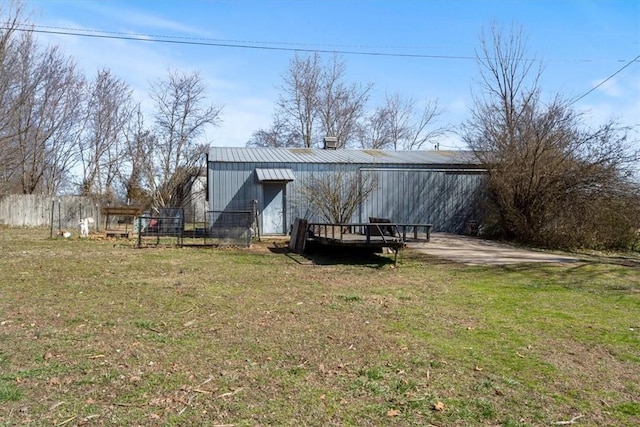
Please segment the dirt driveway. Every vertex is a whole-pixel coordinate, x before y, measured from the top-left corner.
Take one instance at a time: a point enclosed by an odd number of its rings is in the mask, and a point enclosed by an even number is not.
[[[578,259],[570,256],[520,248],[506,244],[471,237],[440,233],[432,233],[430,242],[422,243],[408,243],[409,248],[426,254],[470,265],[500,265],[520,263],[568,263],[577,262]]]

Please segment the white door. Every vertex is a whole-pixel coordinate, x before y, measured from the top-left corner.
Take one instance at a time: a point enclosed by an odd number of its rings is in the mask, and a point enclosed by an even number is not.
[[[264,204],[262,212],[263,230],[263,234],[285,234],[284,207],[284,191],[286,183],[263,183],[263,202]]]

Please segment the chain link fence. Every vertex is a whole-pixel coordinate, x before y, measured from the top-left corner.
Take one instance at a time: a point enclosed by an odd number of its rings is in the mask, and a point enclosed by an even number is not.
[[[207,211],[203,222],[186,222],[184,216],[184,210],[180,208],[167,208],[159,210],[157,214],[152,215],[147,213],[138,217],[133,231],[138,235],[138,247],[165,245],[190,246],[240,246],[249,247],[253,239],[257,234],[257,226],[256,213],[255,209],[230,211]]]
[[[207,211],[208,229],[207,227],[208,236],[212,241],[219,245],[250,246],[252,240],[257,234],[255,223],[256,223],[254,210],[239,210],[235,211]]]
[[[156,214],[144,213],[138,217],[133,230],[138,235],[138,247],[165,245],[172,245],[182,246],[185,232],[184,208],[163,208],[158,210]]]

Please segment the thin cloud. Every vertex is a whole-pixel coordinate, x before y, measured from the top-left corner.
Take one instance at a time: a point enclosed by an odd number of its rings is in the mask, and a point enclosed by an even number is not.
[[[614,79],[609,80],[602,84],[602,82],[606,79],[596,80],[591,82],[592,86],[602,85],[598,87],[598,91],[609,97],[617,98],[623,96],[624,92],[620,84]]]
[[[133,11],[135,12],[129,12],[119,19],[123,24],[141,26],[164,32],[168,31],[172,31],[187,34],[201,36],[205,36],[209,34],[208,32],[189,26],[183,24],[176,21],[168,20],[152,14]]]
[[[168,32],[177,32],[194,36],[208,36],[210,33],[204,30],[193,27],[174,20],[167,19],[151,12],[145,11],[129,6],[124,3],[118,3],[118,7],[115,8],[107,2],[100,2],[82,1],[74,4],[75,7],[83,8],[94,15],[99,20],[111,21],[110,28],[103,28],[106,30],[113,30],[114,23],[119,23],[122,27],[145,28],[148,30],[154,30],[161,33]],[[128,31],[124,28],[123,31]]]

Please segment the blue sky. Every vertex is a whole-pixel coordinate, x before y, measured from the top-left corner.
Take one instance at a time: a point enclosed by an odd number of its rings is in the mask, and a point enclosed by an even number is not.
[[[469,117],[473,89],[477,88],[478,70],[473,58],[481,30],[495,24],[508,28],[512,25],[522,26],[531,56],[542,60],[544,65],[541,89],[548,96],[558,93],[572,99],[584,94],[640,55],[640,0],[601,1],[578,0],[500,1],[319,0],[311,1],[283,0],[213,0],[153,1],[27,0],[26,4],[37,30],[72,32],[78,30],[120,33],[125,36],[170,38],[174,40],[274,48],[270,49],[162,43],[65,35],[38,34],[42,42],[60,44],[66,53],[73,56],[88,76],[93,76],[98,68],[107,67],[134,89],[137,98],[145,103],[149,82],[165,75],[168,67],[201,73],[209,89],[209,101],[224,106],[221,126],[208,130],[204,138],[215,146],[243,146],[255,130],[269,126],[282,77],[296,49],[368,53],[343,55],[351,82],[374,83],[372,106],[388,93],[396,93],[419,100],[437,100],[444,111],[437,124],[454,128]],[[640,126],[640,61],[635,61],[587,96],[576,102],[575,107],[586,114],[587,123],[597,125],[612,117],[627,125]],[[464,148],[459,138],[453,134],[441,142],[442,148]],[[390,56],[377,54],[406,54],[418,57]]]

